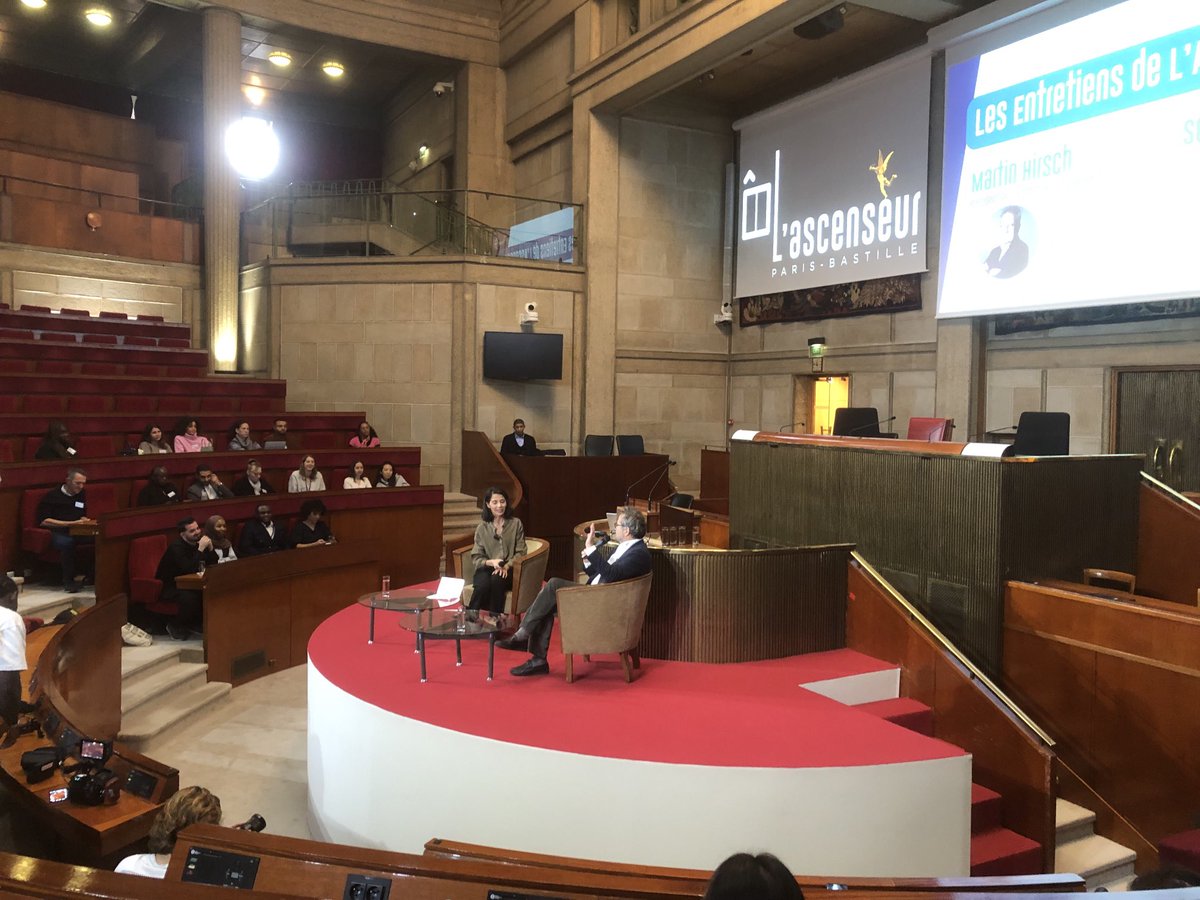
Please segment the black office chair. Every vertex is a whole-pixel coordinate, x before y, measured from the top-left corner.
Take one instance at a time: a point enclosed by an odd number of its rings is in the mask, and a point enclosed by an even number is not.
[[[1038,412],[1028,411],[1022,413],[1019,419],[1015,439],[1005,456],[1068,456],[1069,450],[1070,414],[1063,412]]]
[[[584,456],[611,456],[613,453],[614,439],[613,435],[590,435],[585,435],[584,450]]]
[[[645,449],[642,435],[616,435],[617,453],[622,456],[645,455]]]
[[[847,407],[835,410],[832,434],[836,436],[880,437],[880,419],[877,409],[873,407]]]

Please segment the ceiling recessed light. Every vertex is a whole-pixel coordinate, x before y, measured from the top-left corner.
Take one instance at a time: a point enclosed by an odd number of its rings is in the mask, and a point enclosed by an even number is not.
[[[268,55],[268,60],[274,65],[281,68],[289,66],[292,61],[291,55],[285,51],[279,50],[273,50]]]
[[[103,7],[91,7],[85,11],[84,15],[88,22],[97,27],[107,27],[112,24],[113,18],[112,13],[107,9]]]
[[[418,149],[418,154],[423,157],[430,151],[428,145],[422,144]]]
[[[21,0],[22,4],[33,9],[43,9],[46,5],[46,0]]]
[[[332,78],[338,78],[343,76],[345,69],[341,63],[335,60],[326,60],[321,67],[323,72],[328,76]]]

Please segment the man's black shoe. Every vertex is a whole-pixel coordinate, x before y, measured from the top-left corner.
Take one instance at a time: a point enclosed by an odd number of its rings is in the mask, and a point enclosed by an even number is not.
[[[528,637],[518,632],[509,637],[496,641],[496,646],[502,649],[509,650],[515,650],[524,652],[528,650]]]
[[[65,584],[63,588],[64,592],[69,593],[79,593],[81,589],[80,583],[72,581],[72,582]]]
[[[528,661],[510,670],[512,675],[520,677],[525,676],[544,674],[549,674],[549,667],[546,660],[535,657],[531,657]]]
[[[172,623],[168,623],[165,628],[171,638],[178,641],[185,641],[189,639],[190,635],[190,631],[186,626],[182,626]]]

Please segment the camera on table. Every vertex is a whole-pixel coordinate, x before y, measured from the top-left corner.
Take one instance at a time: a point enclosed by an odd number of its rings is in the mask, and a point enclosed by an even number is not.
[[[265,819],[261,814],[255,813],[250,816],[246,821],[233,826],[234,829],[255,832],[261,832],[265,829],[267,824]]]
[[[88,806],[113,805],[118,801],[121,787],[119,778],[111,769],[101,768],[75,772],[68,783],[68,800],[73,803]]]

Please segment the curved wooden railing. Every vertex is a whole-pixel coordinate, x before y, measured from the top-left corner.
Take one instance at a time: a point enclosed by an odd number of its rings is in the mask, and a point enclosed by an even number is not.
[[[1139,499],[1137,565],[1136,571],[1139,593],[1195,607],[1200,601],[1200,553],[1195,552],[1200,543],[1200,505],[1143,471]]]
[[[481,498],[483,493],[488,487],[497,486],[507,490],[510,500],[510,508],[518,508],[523,500],[523,489],[519,480],[493,445],[487,435],[482,432],[462,430],[462,451],[460,489],[463,493],[474,495]]]

